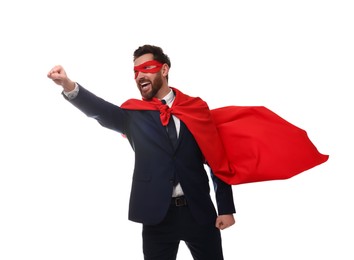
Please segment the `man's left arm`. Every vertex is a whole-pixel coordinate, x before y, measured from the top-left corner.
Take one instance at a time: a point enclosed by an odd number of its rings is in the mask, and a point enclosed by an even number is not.
[[[233,198],[232,186],[224,182],[214,175],[210,168],[210,175],[213,182],[216,199],[217,208],[218,212],[218,216],[216,222],[216,227],[222,230],[233,225],[235,222],[234,215],[233,215],[236,211]]]

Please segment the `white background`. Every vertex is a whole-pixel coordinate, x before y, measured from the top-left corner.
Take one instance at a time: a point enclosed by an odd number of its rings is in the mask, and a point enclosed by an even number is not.
[[[199,96],[208,102],[211,108],[229,105],[260,105],[265,106],[306,131],[320,152],[330,155],[329,161],[288,180],[247,184],[232,187],[237,208],[236,225],[222,232],[225,256],[227,260],[282,259],[331,259],[354,260],[353,243],[353,146],[353,130],[354,9],[349,0],[245,1],[185,1],[141,1],[91,1],[5,0],[0,3],[0,85],[1,89],[0,182],[0,260],[142,259],[141,240],[141,225],[127,220],[128,204],[133,164],[133,153],[127,141],[117,133],[103,128],[74,108],[61,97],[61,89],[45,76],[55,64],[62,64],[70,77],[103,98],[119,105],[130,97],[141,98],[133,80],[132,53],[137,47],[146,43],[160,45],[171,58],[170,85],[192,96]],[[183,260],[192,259],[183,242],[177,259]]]

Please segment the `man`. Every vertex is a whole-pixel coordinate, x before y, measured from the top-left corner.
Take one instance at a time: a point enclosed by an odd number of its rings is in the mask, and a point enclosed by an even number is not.
[[[103,126],[121,133],[127,137],[135,153],[135,162],[129,208],[129,220],[143,224],[143,246],[144,260],[171,260],[176,258],[180,241],[185,241],[194,259],[203,260],[223,260],[222,244],[220,231],[235,224],[234,218],[235,208],[231,186],[218,178],[210,171],[215,190],[217,211],[210,196],[209,180],[204,166],[209,163],[196,137],[201,134],[194,130],[193,116],[196,115],[201,118],[210,118],[210,112],[205,102],[198,98],[189,97],[177,89],[168,86],[168,75],[171,63],[169,58],[160,47],[145,44],[134,51],[134,66],[135,80],[143,100],[129,100],[120,106],[112,104],[96,96],[78,84],[69,79],[62,66],[56,66],[48,73],[48,77],[63,88],[64,97],[88,116],[94,118]]]

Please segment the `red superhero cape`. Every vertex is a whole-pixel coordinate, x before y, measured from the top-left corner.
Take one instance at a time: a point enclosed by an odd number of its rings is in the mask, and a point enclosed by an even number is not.
[[[141,110],[160,110],[160,117],[163,125],[167,125],[170,115],[174,115],[184,122],[195,138],[208,164],[215,175],[225,182],[231,185],[263,181],[287,179],[327,161],[329,156],[320,153],[308,137],[306,132],[288,122],[270,110],[262,106],[229,106],[210,110],[206,102],[197,97],[191,97],[172,87],[176,97],[171,108],[163,104],[158,99],[146,100],[129,99],[121,105],[122,109]]]

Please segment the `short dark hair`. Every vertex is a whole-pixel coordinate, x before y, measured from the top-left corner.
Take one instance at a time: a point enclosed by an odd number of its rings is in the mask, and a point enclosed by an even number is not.
[[[154,60],[158,61],[164,64],[165,62],[170,68],[171,66],[170,58],[163,52],[162,48],[157,46],[151,45],[146,44],[146,45],[141,46],[135,50],[133,55],[134,57],[134,61],[141,56],[145,54],[153,54],[153,56]]]

